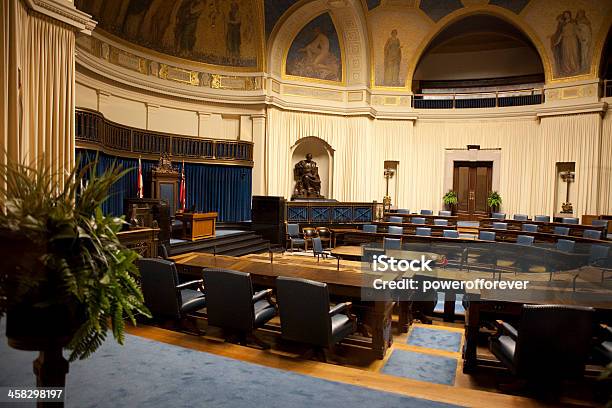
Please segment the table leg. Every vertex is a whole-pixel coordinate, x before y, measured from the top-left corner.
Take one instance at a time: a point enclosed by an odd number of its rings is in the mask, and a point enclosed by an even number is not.
[[[476,301],[471,301],[466,312],[466,317],[465,343],[463,351],[463,372],[468,373],[476,367],[477,363],[477,346],[480,322],[479,323],[480,302]]]

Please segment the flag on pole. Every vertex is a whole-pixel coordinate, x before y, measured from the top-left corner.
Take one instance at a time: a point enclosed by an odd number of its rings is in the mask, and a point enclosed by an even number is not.
[[[186,208],[186,185],[184,169],[185,165],[183,160],[181,173],[180,186],[180,190],[179,197],[181,208],[184,211]]]
[[[143,198],[144,194],[143,193],[143,185],[142,170],[141,159],[139,156],[138,169],[137,188],[137,198]]]

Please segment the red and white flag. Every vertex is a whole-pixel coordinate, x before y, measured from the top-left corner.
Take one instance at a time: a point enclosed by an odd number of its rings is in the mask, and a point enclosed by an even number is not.
[[[143,184],[142,169],[141,160],[139,157],[138,168],[137,188],[137,198],[142,198],[144,197],[143,190]]]
[[[180,190],[179,197],[181,208],[184,211],[186,208],[186,185],[184,169],[185,165],[183,160],[180,184]]]

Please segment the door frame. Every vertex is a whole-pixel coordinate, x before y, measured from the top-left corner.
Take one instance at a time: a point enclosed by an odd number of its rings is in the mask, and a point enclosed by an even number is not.
[[[500,191],[500,177],[501,155],[501,148],[491,148],[476,150],[477,149],[467,150],[466,148],[460,149],[447,148],[445,151],[445,167],[443,187],[444,187],[441,196],[449,190],[453,189],[454,163],[455,161],[464,162],[476,162],[481,161],[493,163],[492,174],[492,191]]]
[[[468,161],[454,161],[454,175],[458,176],[454,178],[453,189],[459,193],[459,192],[456,188],[458,183],[460,182],[461,175],[457,170],[461,168],[468,168],[467,180],[469,193],[467,200],[467,210],[461,210],[461,201],[456,208],[456,214],[459,220],[474,221],[478,221],[489,216],[489,211],[486,204],[486,198],[488,194],[492,189],[490,185],[492,181],[492,171],[493,163],[490,161],[480,161],[476,162]],[[483,168],[487,169],[486,175],[487,189],[484,193],[485,202],[479,202],[485,206],[483,211],[478,211],[476,207],[475,195],[473,199],[468,198],[476,191],[478,180],[478,169]],[[462,197],[458,194],[459,198]]]

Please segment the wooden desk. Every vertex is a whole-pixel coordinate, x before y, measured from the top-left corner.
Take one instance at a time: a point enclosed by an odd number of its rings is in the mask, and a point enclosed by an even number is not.
[[[485,231],[494,232],[496,235],[496,240],[508,242],[516,242],[516,236],[521,235],[534,236],[534,242],[550,242],[555,243],[560,239],[566,239],[575,241],[577,243],[583,243],[605,245],[612,245],[612,241],[588,238],[580,236],[576,236],[560,235],[552,233],[538,232],[530,232],[513,229],[509,229],[505,230],[501,229],[486,228],[480,227],[478,231]]]
[[[604,238],[605,238],[604,233],[605,228],[596,226],[580,224],[570,224],[554,222],[544,222],[528,220],[524,221],[508,219],[503,220],[491,218],[485,218],[480,220],[480,227],[487,228],[491,228],[493,222],[499,222],[508,223],[508,230],[522,230],[523,224],[533,224],[538,226],[538,232],[547,233],[552,233],[557,226],[569,228],[569,232],[570,236],[582,237],[583,232],[588,229],[593,230],[601,231]]]
[[[177,213],[176,218],[182,221],[183,227],[183,239],[194,241],[196,240],[215,236],[216,224],[216,218],[218,214],[214,211],[209,213]]]
[[[354,271],[338,271],[301,266],[275,264],[226,256],[215,256],[203,253],[193,253],[188,255],[182,255],[174,258],[179,273],[194,278],[202,278],[202,268],[221,268],[250,273],[254,284],[266,287],[275,287],[276,278],[280,276],[302,278],[327,283],[331,295],[341,298],[350,299],[353,303],[352,310],[357,314],[359,323],[371,336],[371,341],[363,341],[361,345],[369,347],[379,359],[384,358],[387,348],[392,344],[391,325],[392,319],[391,315],[393,304],[390,299],[378,301],[362,301],[362,288],[372,288],[373,280],[384,275],[366,274]]]
[[[422,227],[425,228],[430,228],[433,235],[442,236],[444,230],[456,230],[458,226],[454,225],[441,226],[430,224],[419,224],[405,223],[383,222],[376,222],[372,223],[380,227],[384,227],[388,229],[389,226],[399,226],[403,228],[405,234],[409,234],[413,235],[416,234],[416,228]]]
[[[332,238],[333,245],[335,248],[338,237],[343,237],[344,239],[362,243],[373,242],[382,242],[385,237],[399,239],[403,242],[435,242],[458,243],[472,243],[476,242],[489,243],[495,243],[492,241],[483,241],[473,238],[448,238],[441,236],[419,236],[411,234],[392,234],[385,232],[379,232],[373,233],[353,228],[332,228],[333,240]],[[445,229],[453,229],[452,227],[448,227]],[[428,224],[426,227],[430,227]]]
[[[415,251],[397,250],[391,250],[387,249],[384,254],[397,259],[420,259],[421,256],[425,256],[428,259],[432,259],[435,263],[443,258],[439,254],[428,252]],[[332,255],[334,255],[343,259],[361,261],[363,253],[361,246],[339,246],[331,250]]]
[[[443,219],[448,220],[450,225],[456,225],[458,218],[457,216],[452,216],[430,215],[412,214],[392,213],[387,212],[383,214],[386,217],[394,216],[398,217],[402,217],[411,219],[414,217],[419,217],[424,218],[428,224],[433,224],[435,219]]]
[[[145,228],[139,227],[128,230],[118,232],[117,237],[122,245],[137,252],[140,256],[155,258],[157,255],[159,240],[158,242],[159,228]]]

